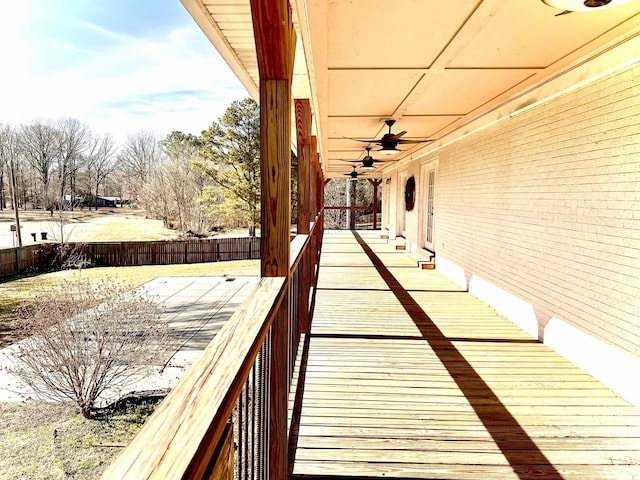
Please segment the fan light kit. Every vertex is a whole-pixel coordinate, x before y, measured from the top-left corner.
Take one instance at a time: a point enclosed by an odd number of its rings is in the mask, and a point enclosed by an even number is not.
[[[591,11],[600,10],[617,6],[628,2],[630,0],[541,0],[547,5],[561,10],[570,11]]]
[[[400,150],[395,147],[390,148],[386,147],[384,147],[376,152],[385,155],[394,155],[402,151]]]

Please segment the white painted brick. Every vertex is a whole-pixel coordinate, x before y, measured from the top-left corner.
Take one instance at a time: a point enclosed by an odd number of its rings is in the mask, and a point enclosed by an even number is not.
[[[436,192],[437,217],[435,235],[437,254],[449,262],[532,304],[541,325],[545,325],[553,316],[636,358],[640,358],[640,120],[640,83],[632,68],[627,68],[513,117],[446,147],[439,152],[438,182]]]

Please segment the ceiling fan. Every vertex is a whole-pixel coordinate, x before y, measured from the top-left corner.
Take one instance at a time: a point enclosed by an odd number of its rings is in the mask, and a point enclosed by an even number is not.
[[[601,10],[607,8],[614,7],[627,2],[629,0],[542,0],[542,2],[549,6],[562,10],[561,12],[556,14],[555,16],[560,16],[580,11],[590,11]]]
[[[398,150],[398,145],[402,145],[410,143],[420,143],[433,142],[433,140],[428,138],[421,140],[411,140],[400,138],[408,132],[404,131],[399,133],[391,133],[391,128],[397,121],[389,119],[383,122],[389,127],[389,133],[385,133],[382,138],[367,140],[366,139],[354,138],[350,139],[357,142],[374,143],[381,146],[383,148],[379,150],[376,150],[384,155],[393,155],[403,150]]]
[[[378,139],[358,139],[352,138],[352,140],[361,142],[377,144],[383,148],[377,152],[387,155],[392,155],[401,152],[397,147],[400,144],[411,144],[431,142],[433,141],[432,139],[414,140],[400,138],[408,132],[404,131],[394,134],[390,131],[396,121],[392,119],[389,119],[384,121],[389,129],[388,133],[384,134],[382,138]]]
[[[357,176],[363,175],[356,171],[357,165],[353,165],[353,171],[348,173],[343,174],[343,175],[348,176],[355,180],[359,177]]]
[[[367,169],[374,169],[374,163],[385,163],[385,160],[379,160],[375,159],[370,155],[371,151],[371,147],[366,147],[367,154],[362,159],[358,160],[340,160],[344,162],[355,163],[362,163],[362,168]]]

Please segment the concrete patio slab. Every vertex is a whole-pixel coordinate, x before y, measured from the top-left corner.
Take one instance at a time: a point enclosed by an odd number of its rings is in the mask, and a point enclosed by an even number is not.
[[[196,360],[234,312],[253,290],[259,281],[259,277],[229,277],[160,277],[146,284],[142,287],[164,304],[163,320],[167,321],[174,332],[179,334],[180,340],[174,351],[166,358],[159,358],[158,364],[125,388],[111,391],[101,398],[100,406],[111,402],[133,391],[142,391],[172,388],[183,375],[187,368]],[[0,350],[0,402],[16,401],[37,398],[34,392],[13,375],[6,370],[14,364],[18,344]]]

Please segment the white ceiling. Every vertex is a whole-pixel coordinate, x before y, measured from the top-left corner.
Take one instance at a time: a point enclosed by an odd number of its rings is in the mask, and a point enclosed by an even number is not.
[[[337,176],[350,170],[350,164],[338,160],[355,160],[364,156],[366,145],[347,138],[378,138],[387,132],[384,119],[395,119],[394,132],[407,130],[406,139],[428,138],[440,140],[555,77],[560,73],[581,64],[625,39],[640,35],[640,0],[604,10],[555,16],[560,12],[536,0],[330,0],[291,0],[298,37],[293,91],[296,98],[311,98],[314,117],[314,131],[317,135],[326,177]],[[254,97],[258,98],[258,76],[249,0],[182,0],[184,5]],[[418,155],[425,145],[401,146],[404,152],[390,158],[396,160]],[[374,158],[386,159],[373,152]],[[381,176],[378,170],[370,176]]]

